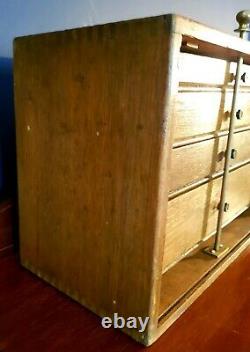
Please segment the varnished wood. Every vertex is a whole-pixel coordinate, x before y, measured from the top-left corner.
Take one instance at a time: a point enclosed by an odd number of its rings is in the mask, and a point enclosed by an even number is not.
[[[13,255],[0,258],[0,320],[1,332],[0,345],[2,350],[24,352],[30,351],[47,352],[63,351],[72,352],[84,350],[88,351],[117,352],[135,352],[142,349],[136,342],[114,329],[103,329],[100,324],[100,319],[89,311],[45,283],[20,266],[17,258]],[[250,342],[249,330],[250,318],[249,312],[250,306],[249,296],[250,292],[249,276],[250,252],[246,250],[203,294],[162,336],[149,350],[153,352],[164,352],[168,350],[175,352],[181,352],[185,346],[185,352],[192,352],[200,345],[202,352],[220,352],[224,350],[230,351],[247,352]],[[216,325],[214,321],[214,311],[221,313],[216,315]]]
[[[218,213],[218,206],[220,199],[221,182],[222,178],[220,177],[201,186],[174,199],[169,201],[166,229],[165,252],[164,250],[163,270],[178,260],[193,247],[202,240],[215,232]],[[224,224],[232,220],[249,206],[250,202],[250,164],[248,164],[230,173],[229,188],[227,201],[230,205],[229,211],[225,213]]]
[[[231,104],[233,82],[229,82],[231,62],[241,54],[249,64],[250,44],[222,33],[214,38],[215,31],[192,22],[174,15],[170,15],[19,38],[15,42],[15,88],[21,253],[22,265],[101,316],[117,312],[125,317],[131,316],[150,317],[150,322],[145,333],[141,334],[136,330],[125,330],[131,337],[147,345],[153,342],[166,327],[158,326],[162,273],[190,249],[214,231],[220,187],[222,160],[216,164],[214,158],[218,140],[218,154],[225,147]],[[249,206],[249,164],[245,166],[249,151],[243,138],[234,141],[242,152],[233,167],[229,200],[232,204],[225,222],[231,221]],[[250,125],[249,84],[244,84],[239,101],[245,116],[237,124],[237,136],[247,136]],[[198,42],[197,56],[182,53],[184,43],[190,39]],[[194,188],[171,198],[172,191],[193,183]],[[201,71],[190,76],[186,69],[192,73],[198,62],[204,62],[205,74]],[[187,163],[192,157],[193,163],[186,174]],[[204,159],[193,159],[202,152]],[[197,181],[205,183],[198,187]]]
[[[12,248],[13,246],[13,229],[14,225],[13,216],[13,206],[12,201],[8,200],[0,202],[0,257],[3,252]]]
[[[243,62],[248,65],[250,64],[249,56],[244,53],[240,53],[236,51],[226,47],[214,44],[190,36],[182,35],[183,40],[182,41],[181,52],[203,56],[207,56],[210,57],[224,60],[228,61],[237,62],[239,55],[243,58]]]
[[[170,46],[167,29],[171,25],[163,17],[155,18],[60,32],[17,39],[15,43],[15,87],[19,189],[20,233],[21,237],[21,258],[24,266],[101,315],[111,314],[117,311],[124,316],[148,316],[152,297],[153,267],[157,225],[158,198],[167,186],[164,179],[163,186],[158,184],[161,167],[167,156],[162,156],[162,149],[167,153],[165,139],[170,121],[165,120],[166,79],[169,74],[168,58]],[[130,329],[130,334],[147,344],[147,334],[140,334]]]
[[[224,92],[220,90],[214,91],[206,91],[189,88],[182,91],[177,95],[174,115],[175,113],[175,124],[174,137],[175,141],[178,145],[187,143],[191,140],[194,140],[199,138],[203,139],[207,137],[211,137],[215,136],[222,131],[227,131],[229,124],[229,114],[231,107],[232,95],[232,91],[228,91]],[[236,130],[240,128],[250,128],[250,92],[242,91],[238,100],[238,109],[243,110],[243,115],[242,119],[236,121]]]
[[[170,189],[172,192],[208,177],[212,177],[216,173],[222,171],[224,166],[227,136],[223,136],[218,138],[213,138],[208,140],[177,148],[172,151],[171,171],[170,184]],[[236,158],[231,160],[231,165],[232,167],[240,163],[250,160],[250,129],[243,132],[235,133],[233,147],[237,150],[237,154]]]

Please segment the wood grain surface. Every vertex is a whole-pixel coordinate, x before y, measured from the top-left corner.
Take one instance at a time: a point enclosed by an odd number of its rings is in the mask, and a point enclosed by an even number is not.
[[[30,273],[19,265],[19,260],[14,256],[0,258],[0,332],[0,345],[2,350],[8,352],[25,352],[29,351],[44,352],[74,352],[79,351],[98,352],[137,352],[141,351],[160,352],[182,352],[185,345],[185,352],[220,352],[224,350],[229,351],[247,352],[250,344],[249,328],[250,320],[250,302],[249,298],[250,292],[249,267],[250,263],[250,251],[246,250],[191,306],[162,336],[158,341],[146,349],[116,329],[103,329],[98,317]],[[218,312],[215,324],[214,311]]]
[[[225,154],[227,145],[227,136],[223,136],[215,138],[177,148],[175,148],[172,152],[170,186],[170,191],[174,192],[175,191],[193,183],[200,181],[205,178],[211,177],[216,173],[223,170],[225,158]],[[236,158],[231,160],[231,165],[232,167],[240,163],[245,162],[250,158],[250,130],[245,131],[234,134],[233,147],[237,152]]]
[[[218,213],[218,207],[220,199],[221,183],[222,178],[220,177],[173,199],[169,203],[166,230],[165,250],[163,264],[163,270],[178,260],[189,250],[209,235],[213,234],[216,228]],[[250,163],[230,173],[229,183],[226,201],[230,204],[229,211],[224,216],[224,224],[234,219],[237,215],[248,207],[250,203]]]
[[[14,47],[14,64],[19,200],[19,222],[22,265],[99,315],[111,315],[116,312],[125,317],[131,316],[150,317],[150,324],[143,335],[136,330],[124,330],[133,337],[148,346],[168,327],[158,327],[158,312],[162,271],[177,261],[191,248],[214,231],[218,209],[221,179],[217,178],[190,191],[168,201],[169,192],[220,170],[223,164],[223,158],[216,166],[215,154],[223,152],[229,121],[233,85],[231,72],[236,66],[228,62],[243,54],[245,63],[249,63],[250,43],[215,31],[175,15],[168,15],[25,37],[16,39]],[[250,169],[248,164],[231,172],[229,194],[230,209],[224,221],[230,222],[249,205]],[[247,142],[250,124],[250,86],[248,81],[241,89],[237,109],[243,110],[243,118],[237,122],[237,136],[234,141],[240,151],[238,162],[245,162],[248,154]],[[190,39],[198,42],[197,56],[182,53],[184,42]],[[193,160],[193,168],[187,166],[188,158]],[[181,162],[184,170],[177,170]]]
[[[23,265],[101,316],[118,312],[124,316],[148,316],[150,307],[158,204],[159,184],[160,164],[165,143],[165,136],[168,132],[165,105],[168,70],[169,40],[165,17],[156,18],[66,31],[17,39],[15,43],[15,90],[18,160],[21,255]],[[138,337],[146,342],[147,334]],[[131,330],[130,334],[136,336],[138,332]]]
[[[250,233],[249,229],[250,213],[249,209],[236,219],[236,221],[231,223],[223,229],[222,240],[225,247],[228,247],[228,252],[221,256],[218,260],[204,253],[202,249],[213,244],[213,238],[201,243],[199,247],[191,252],[189,255],[172,268],[162,275],[161,298],[159,309],[159,316],[163,317],[161,324],[166,320],[171,308],[174,310],[181,306],[181,300],[185,301],[193,295],[197,294],[194,289],[195,285],[201,286],[206,284],[206,276],[212,275],[212,271],[220,270],[220,263],[230,260],[230,256],[234,256],[241,249],[238,243],[244,243],[244,247],[248,247],[250,243]]]
[[[211,90],[206,91],[202,89],[189,88],[182,90],[177,96],[174,114],[175,118],[174,141],[180,145],[181,140],[185,144],[190,140],[198,138],[203,139],[210,136],[216,136],[219,132],[228,130],[230,116],[232,97],[232,91],[228,90],[224,91],[220,90],[215,91]],[[242,90],[238,98],[236,110],[242,110],[243,114],[242,119],[236,121],[236,130],[240,128],[248,128],[250,125],[250,92]]]

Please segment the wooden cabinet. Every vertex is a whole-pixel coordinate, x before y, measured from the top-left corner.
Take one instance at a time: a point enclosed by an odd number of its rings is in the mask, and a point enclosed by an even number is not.
[[[19,38],[14,42],[15,107],[16,111],[21,262],[25,267],[101,316],[111,316],[115,312],[124,317],[150,317],[146,332],[140,333],[136,328],[123,330],[144,345],[152,344],[248,245],[250,228],[250,166],[250,43],[175,15],[162,16]],[[244,60],[243,70],[248,73],[249,80],[241,84],[237,109],[244,114],[235,122],[234,147],[239,153],[231,162],[227,198],[230,208],[224,219],[223,242],[230,248],[221,258],[215,259],[204,254],[202,249],[212,242],[215,234],[230,116],[236,61],[240,54]]]

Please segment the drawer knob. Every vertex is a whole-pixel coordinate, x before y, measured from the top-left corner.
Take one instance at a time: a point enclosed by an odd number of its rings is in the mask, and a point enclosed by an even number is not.
[[[229,203],[226,202],[224,206],[224,212],[228,212],[230,205],[229,207]]]
[[[231,152],[231,159],[236,159],[237,157],[237,150],[236,149],[232,149]]]
[[[245,71],[241,76],[241,80],[245,83],[246,83],[247,77],[247,75]]]
[[[239,121],[240,120],[242,119],[243,115],[243,111],[239,109],[238,111],[237,109],[236,116]]]

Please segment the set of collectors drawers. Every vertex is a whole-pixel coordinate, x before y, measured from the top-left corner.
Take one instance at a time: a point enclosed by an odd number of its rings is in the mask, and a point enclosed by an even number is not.
[[[17,38],[14,45],[14,67],[17,144],[19,209],[20,251],[22,265],[100,316],[112,317],[116,311],[123,318],[134,317],[150,318],[146,330],[123,328],[125,332],[144,345],[151,345],[236,258],[250,244],[250,209],[238,216],[250,203],[250,145],[250,68],[244,64],[242,75],[245,71],[249,79],[241,87],[238,99],[236,125],[226,201],[230,206],[224,217],[224,224],[231,222],[223,229],[222,242],[228,250],[218,260],[204,253],[203,248],[213,245],[214,238],[202,241],[215,233],[230,118],[237,61],[250,65],[250,42],[220,32],[186,18],[170,14],[160,16]]]
[[[179,60],[179,88],[174,108],[173,145],[171,157],[170,186],[163,267],[164,271],[178,261],[195,246],[203,240],[214,234],[217,221],[223,171],[232,100],[234,79],[236,64],[220,59],[181,52]],[[227,194],[227,200],[229,208],[224,217],[224,225],[230,222],[248,207],[250,202],[250,196],[248,190],[250,186],[250,81],[250,69],[249,65],[243,65],[241,87],[237,102],[236,129],[234,135],[229,186]]]

